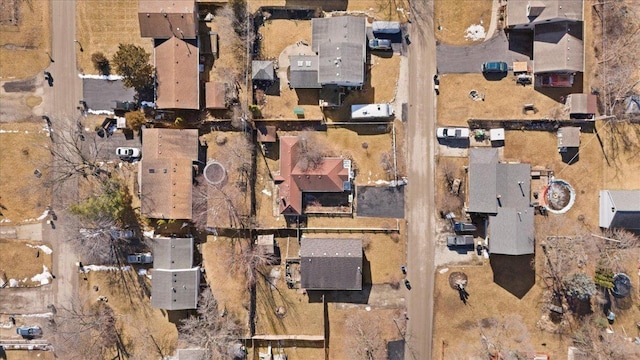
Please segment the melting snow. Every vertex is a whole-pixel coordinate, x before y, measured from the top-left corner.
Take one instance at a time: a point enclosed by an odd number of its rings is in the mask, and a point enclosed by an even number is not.
[[[78,76],[83,79],[87,78],[88,79],[99,79],[112,81],[119,80],[120,80],[124,77],[117,75],[99,75],[83,74],[79,74]]]
[[[483,26],[478,24],[474,24],[467,28],[466,31],[465,39],[473,41],[477,41],[485,38],[486,37],[485,30]]]
[[[19,285],[19,281],[14,279],[9,279],[9,287],[18,287]]]
[[[38,248],[44,252],[46,254],[50,254],[53,252],[52,249],[45,245],[35,245],[27,244],[26,246],[30,247],[31,248]]]
[[[52,279],[52,276],[47,267],[43,265],[43,272],[40,274],[38,274],[31,278],[31,281],[36,282],[40,282],[41,285],[45,285],[50,283],[50,279]]]
[[[45,210],[42,215],[37,218],[38,221],[45,219],[49,214],[49,211],[47,210]]]
[[[95,271],[115,271],[119,270],[126,271],[130,270],[131,266],[125,266],[119,267],[115,266],[97,265],[85,265],[83,266],[84,272]]]
[[[261,192],[266,195],[270,197],[271,195],[272,197],[272,193],[267,189],[263,189]]]
[[[53,317],[53,313],[52,312],[48,312],[46,313],[39,313],[29,314],[25,314],[19,315],[22,317],[39,317],[46,318]]]

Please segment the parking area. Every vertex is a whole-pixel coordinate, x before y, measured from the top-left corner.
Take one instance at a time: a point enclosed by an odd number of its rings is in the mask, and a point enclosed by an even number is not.
[[[400,219],[404,218],[404,187],[390,187],[368,186],[359,186],[357,189],[357,208],[356,212],[359,217],[398,218]]]

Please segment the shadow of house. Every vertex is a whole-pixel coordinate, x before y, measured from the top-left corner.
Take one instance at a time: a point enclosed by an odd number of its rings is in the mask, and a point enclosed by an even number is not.
[[[616,228],[630,230],[640,230],[640,190],[601,190],[599,196],[600,200],[599,225],[601,228],[614,229]]]
[[[490,258],[490,263],[493,273],[493,279],[495,283],[521,300],[533,286],[535,283],[535,271],[531,264],[534,258],[534,254],[519,255],[519,256],[510,255],[492,254]]]
[[[580,131],[580,127],[563,127],[558,129],[557,135],[558,141],[558,150],[561,155],[563,162],[570,165],[576,163],[579,159]]]

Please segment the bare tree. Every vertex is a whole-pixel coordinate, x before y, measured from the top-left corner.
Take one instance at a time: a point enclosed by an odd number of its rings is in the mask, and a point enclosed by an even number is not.
[[[245,284],[248,289],[252,287],[255,283],[258,275],[267,276],[265,269],[267,265],[272,264],[275,259],[274,255],[267,253],[263,247],[255,246],[251,239],[237,239],[231,242],[227,259],[227,264],[232,273],[238,273],[242,274],[245,280]]]
[[[618,332],[608,334],[605,330],[608,325],[606,319],[594,315],[585,319],[580,327],[572,336],[574,346],[583,352],[588,359],[598,360],[619,359],[636,359],[640,357],[640,348],[632,342],[626,340],[626,336]]]
[[[352,359],[372,360],[377,359],[383,359],[387,357],[386,350],[386,343],[381,332],[377,319],[367,319],[356,316],[350,316],[346,322],[346,326],[350,333],[348,340],[350,347],[354,353]]]
[[[119,331],[116,324],[116,317],[112,308],[104,301],[91,301],[85,297],[76,295],[69,302],[67,306],[61,306],[55,316],[57,341],[56,352],[65,359],[94,359],[111,357],[115,354],[126,352],[120,338]]]
[[[299,149],[297,166],[304,172],[317,169],[323,162],[325,157],[329,155],[328,147],[320,141],[316,132],[308,131],[304,131],[299,134]]]
[[[478,327],[480,334],[480,354],[485,357],[495,358],[509,360],[523,359],[527,353],[532,353],[534,349],[531,343],[530,335],[521,317],[518,315],[511,314],[500,319],[492,318],[483,319],[478,322]]]
[[[217,302],[209,288],[207,288],[201,293],[196,316],[191,316],[184,320],[179,327],[179,338],[190,345],[201,347],[207,350],[207,358],[211,359],[232,358],[245,356],[237,340],[240,335],[241,329],[236,319],[230,314],[220,310]]]

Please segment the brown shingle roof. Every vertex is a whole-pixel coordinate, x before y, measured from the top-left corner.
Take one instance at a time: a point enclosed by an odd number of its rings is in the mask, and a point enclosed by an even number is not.
[[[227,109],[226,100],[227,84],[222,82],[207,82],[205,86],[206,106],[207,109]]]
[[[198,48],[176,37],[172,37],[155,48],[155,61],[157,80],[157,93],[156,106],[160,109],[199,109],[199,71]]]
[[[186,39],[195,39],[197,34],[197,24],[195,8],[195,2],[192,0],[139,0],[138,5],[138,14],[141,36],[159,39],[165,39],[175,36]]]
[[[194,129],[185,130],[171,129],[153,129],[143,129],[143,158],[140,164],[140,178],[141,210],[143,215],[150,218],[169,219],[192,219],[192,161],[198,159],[198,132]]]
[[[265,143],[272,143],[277,141],[277,131],[276,126],[266,125],[260,125],[258,126],[257,127],[257,141]]]
[[[344,182],[349,181],[349,169],[345,168],[342,158],[325,158],[321,165],[314,169],[309,169],[305,171],[298,165],[299,145],[299,138],[296,136],[286,136],[280,138],[280,173],[273,178],[279,185],[280,209],[281,214],[302,214],[302,192],[340,192],[344,191]]]

